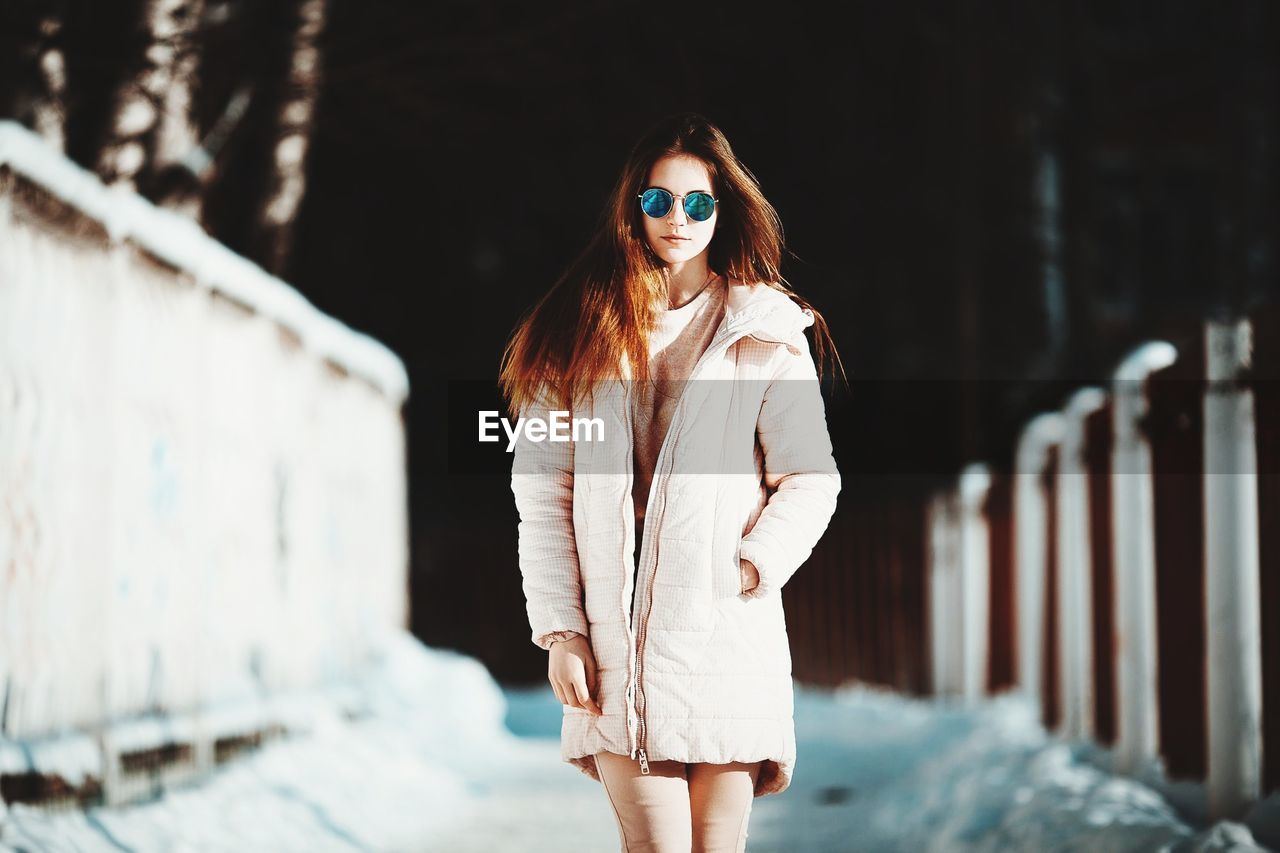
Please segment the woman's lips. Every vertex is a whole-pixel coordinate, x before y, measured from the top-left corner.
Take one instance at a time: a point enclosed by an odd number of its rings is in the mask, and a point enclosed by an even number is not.
[[[688,241],[691,238],[685,238],[668,236],[664,236],[663,239],[668,241],[673,244],[678,245]]]

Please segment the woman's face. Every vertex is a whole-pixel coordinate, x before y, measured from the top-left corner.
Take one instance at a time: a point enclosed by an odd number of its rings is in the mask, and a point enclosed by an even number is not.
[[[651,187],[661,187],[676,196],[674,203],[666,216],[657,219],[641,212],[647,240],[653,251],[668,265],[680,265],[703,254],[711,241],[718,217],[718,204],[709,219],[700,222],[689,218],[684,211],[684,196],[697,190],[714,194],[707,168],[700,159],[686,155],[673,155],[658,160],[651,169],[644,189]]]

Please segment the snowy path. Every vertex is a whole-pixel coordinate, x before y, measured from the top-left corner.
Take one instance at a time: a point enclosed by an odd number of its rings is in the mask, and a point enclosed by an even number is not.
[[[366,681],[316,696],[309,731],[274,743],[216,770],[209,778],[127,808],[59,812],[0,804],[0,851],[446,851],[450,853],[612,853],[620,848],[613,817],[601,785],[559,759],[558,737],[561,710],[549,688],[502,692],[476,660],[423,646],[402,634],[389,641],[385,660]],[[1104,773],[1105,753],[1089,746],[1064,744],[1046,736],[1028,707],[1009,697],[967,710],[860,689],[827,692],[796,687],[796,716],[799,751],[795,780],[788,791],[754,800],[748,846],[751,853],[847,853],[851,851],[1142,850],[1203,851],[1259,849],[1253,839],[1280,840],[1280,804],[1272,800],[1247,821],[1193,830],[1153,788]]]
[[[1013,698],[996,699],[975,711],[912,700],[873,690],[850,688],[835,693],[796,687],[796,722],[799,741],[796,777],[787,792],[754,800],[747,848],[753,853],[850,853],[854,851],[1057,850],[1257,850],[1250,831],[1240,824],[1224,824],[1209,832],[1194,833],[1163,798],[1144,785],[1105,774],[1083,757],[1098,751],[1059,743],[1048,738],[1028,707]],[[549,690],[526,692],[508,691],[508,724],[515,732],[552,738],[558,731],[559,707]],[[585,801],[588,818],[608,811],[604,799]],[[569,784],[579,772],[567,765],[550,775]],[[544,847],[488,849],[575,849],[550,843]],[[615,845],[577,849],[616,851]]]

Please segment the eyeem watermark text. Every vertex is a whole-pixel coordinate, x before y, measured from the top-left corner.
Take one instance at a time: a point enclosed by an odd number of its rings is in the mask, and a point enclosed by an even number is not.
[[[519,437],[523,434],[526,439],[536,442],[548,440],[555,442],[572,441],[603,441],[604,423],[602,418],[569,418],[568,410],[552,410],[548,412],[549,418],[518,418],[514,426],[496,410],[480,410],[479,415],[479,442],[497,442],[501,437],[493,432],[499,425],[506,434],[509,441],[505,452],[511,453]]]

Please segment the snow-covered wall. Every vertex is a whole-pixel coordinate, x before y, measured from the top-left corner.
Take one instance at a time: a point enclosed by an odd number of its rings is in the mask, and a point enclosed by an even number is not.
[[[304,688],[355,672],[365,660],[372,631],[407,622],[407,520],[403,405],[408,389],[404,366],[390,350],[315,310],[297,291],[210,239],[195,223],[102,184],[16,124],[0,122],[0,738],[19,739],[86,727],[151,711],[186,712],[252,695]]]

